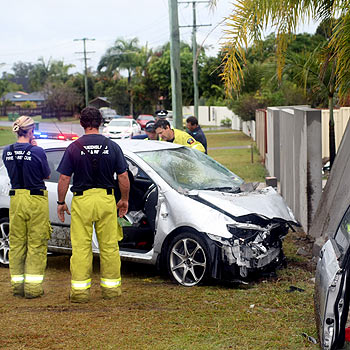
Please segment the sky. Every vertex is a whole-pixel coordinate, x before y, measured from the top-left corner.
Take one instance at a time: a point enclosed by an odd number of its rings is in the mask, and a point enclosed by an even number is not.
[[[16,61],[36,63],[41,56],[46,63],[50,60],[63,60],[65,64],[72,64],[76,66],[69,73],[83,72],[83,42],[73,40],[85,38],[96,39],[87,43],[87,51],[90,51],[88,65],[94,71],[97,67],[99,61],[108,48],[112,46],[117,38],[129,39],[137,37],[140,45],[146,45],[150,48],[157,48],[169,41],[169,21],[168,0],[31,0],[3,0],[1,12],[0,47],[0,74],[5,71],[11,73],[11,68]],[[232,10],[232,0],[218,0],[216,8],[212,11],[206,3],[197,3],[197,24],[211,24],[211,26],[197,27],[197,43],[205,45],[207,55],[212,56],[216,55],[223,41],[224,19]],[[192,24],[192,4],[180,3],[186,0],[179,0],[178,9],[179,25],[184,26]],[[180,39],[190,44],[192,28],[180,28]],[[312,24],[299,29],[314,34],[317,24]]]

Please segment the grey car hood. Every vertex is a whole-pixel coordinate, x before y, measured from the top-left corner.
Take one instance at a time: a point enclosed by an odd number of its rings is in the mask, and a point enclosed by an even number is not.
[[[198,198],[198,200],[203,200],[208,203],[210,203],[214,206],[236,217],[253,214],[270,219],[281,219],[290,222],[297,223],[297,222],[292,212],[282,197],[271,187],[268,187],[263,189],[250,192],[237,193],[237,194],[215,191],[202,190],[196,191],[191,191],[190,195]]]

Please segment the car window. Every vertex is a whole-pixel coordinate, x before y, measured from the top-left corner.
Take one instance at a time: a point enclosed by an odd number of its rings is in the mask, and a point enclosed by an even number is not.
[[[341,253],[345,253],[349,246],[350,240],[350,207],[349,207],[346,212],[341,222],[334,238],[341,252]]]
[[[130,122],[129,121],[119,120],[113,120],[108,124],[111,126],[117,126],[126,127],[130,126]]]
[[[137,165],[132,161],[130,159],[126,158],[126,159],[128,166],[129,169],[133,175],[135,179],[145,179],[150,180],[149,176]]]
[[[58,182],[58,181],[60,174],[56,170],[61,160],[64,153],[64,150],[46,150],[46,154],[49,166],[51,171],[50,178],[46,180],[46,181],[59,183]]]
[[[222,165],[203,153],[187,147],[183,147],[177,149],[163,150],[148,152],[138,152],[138,155],[146,162],[172,187],[179,191],[184,189],[191,190],[208,190],[228,188],[233,190],[240,186],[244,181]]]

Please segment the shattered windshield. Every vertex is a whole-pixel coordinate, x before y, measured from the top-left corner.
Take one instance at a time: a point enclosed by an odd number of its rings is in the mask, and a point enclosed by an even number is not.
[[[205,154],[187,147],[181,147],[183,148],[156,151],[138,152],[138,155],[156,171],[167,183],[178,191],[189,190],[218,190],[231,192],[235,192],[239,186],[243,183],[242,179],[214,160]]]

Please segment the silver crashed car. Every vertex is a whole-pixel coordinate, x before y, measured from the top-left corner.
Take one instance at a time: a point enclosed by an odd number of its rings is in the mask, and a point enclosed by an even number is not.
[[[316,269],[315,288],[315,313],[317,326],[321,345],[321,349],[326,350],[343,348],[345,337],[345,329],[348,325],[348,315],[350,296],[350,217],[350,206],[345,213],[337,228],[336,232],[331,233],[328,240],[321,249]]]
[[[175,281],[184,286],[194,286],[208,278],[227,280],[242,280],[248,278],[251,274],[272,268],[283,259],[282,238],[286,235],[291,224],[296,224],[296,220],[282,198],[272,187],[256,190],[252,188],[248,191],[242,190],[246,185],[242,179],[208,156],[190,148],[166,142],[137,140],[118,140],[129,165],[129,174],[131,185],[129,213],[119,221],[123,227],[124,237],[120,244],[121,259],[155,265],[166,270]],[[69,252],[71,248],[70,237],[70,216],[66,218],[65,224],[60,223],[56,214],[57,184],[59,175],[56,170],[65,149],[72,141],[38,140],[39,145],[45,149],[52,174],[46,184],[49,194],[50,218],[53,228],[52,237],[49,241],[49,252]],[[8,261],[9,244],[8,240],[9,180],[5,169],[2,165],[0,169],[0,263],[7,265]],[[99,252],[97,239],[94,234],[92,245],[95,253]],[[69,192],[65,201],[70,205],[71,193]]]

